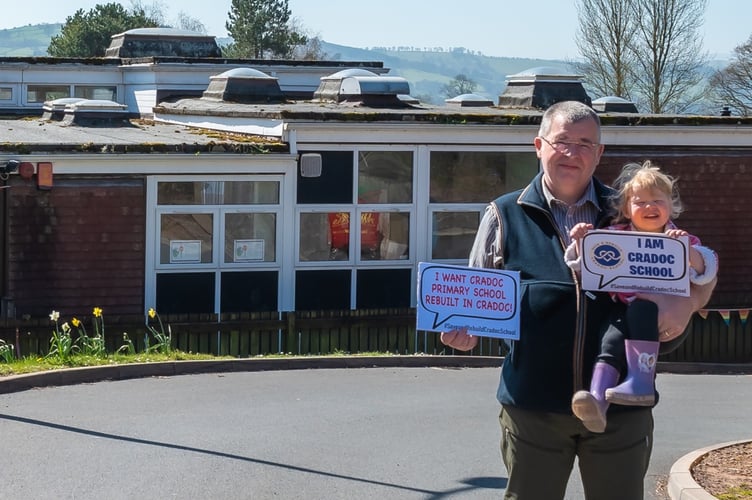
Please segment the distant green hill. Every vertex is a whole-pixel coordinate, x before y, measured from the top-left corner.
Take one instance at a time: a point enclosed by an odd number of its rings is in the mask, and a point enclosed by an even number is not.
[[[385,67],[390,68],[390,75],[403,77],[409,82],[412,95],[422,100],[440,104],[446,97],[440,94],[443,86],[460,74],[463,74],[478,84],[477,93],[495,101],[504,87],[506,76],[530,68],[540,66],[552,66],[566,68],[564,61],[533,59],[491,57],[473,54],[465,49],[457,49],[444,51],[390,50],[383,48],[369,50],[350,47],[323,42],[322,47],[327,59],[351,61],[382,61]],[[58,34],[62,25],[58,24],[43,24],[0,30],[0,56],[11,57],[34,56],[45,56],[52,36]],[[218,43],[222,44],[228,41],[223,39],[218,39]]]
[[[418,50],[408,47],[360,49],[326,42],[322,42],[322,49],[327,59],[349,61],[381,61],[390,71],[390,75],[404,77],[410,85],[411,95],[427,103],[442,104],[446,96],[442,95],[442,87],[461,73],[477,84],[476,93],[495,102],[505,86],[507,77],[527,69],[544,66],[559,68],[565,71],[572,71],[566,61],[558,60],[484,56],[463,48],[423,50]],[[62,24],[32,25],[10,29],[0,30],[0,57],[45,56],[52,36],[59,34]],[[715,69],[725,66],[728,61],[711,61],[707,68],[708,75]],[[217,38],[219,45],[226,45],[230,40],[226,38]]]
[[[46,24],[32,25],[9,29],[0,30],[0,57],[45,56],[52,37],[60,32],[62,24]]]
[[[321,47],[329,59],[340,60],[383,61],[385,67],[390,68],[390,75],[404,77],[410,84],[411,94],[425,101],[428,96],[433,103],[440,104],[446,97],[440,94],[443,86],[460,74],[467,76],[478,85],[475,93],[495,101],[505,86],[506,77],[534,67],[554,67],[570,71],[566,61],[504,57],[492,57],[474,54],[464,49],[425,51],[400,49],[396,50],[377,48],[368,50],[355,48],[324,42]]]

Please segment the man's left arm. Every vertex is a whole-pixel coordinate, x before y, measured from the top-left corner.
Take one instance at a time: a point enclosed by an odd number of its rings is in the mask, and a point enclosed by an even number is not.
[[[701,309],[708,303],[717,282],[717,277],[708,283],[703,285],[691,284],[690,297],[682,297],[663,294],[637,293],[638,298],[652,301],[658,305],[658,323],[661,342],[669,342],[682,336],[686,329],[693,314]]]

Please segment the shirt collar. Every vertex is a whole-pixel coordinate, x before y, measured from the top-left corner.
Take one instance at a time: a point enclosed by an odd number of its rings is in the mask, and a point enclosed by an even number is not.
[[[589,202],[599,210],[601,208],[596,195],[595,188],[592,178],[585,192],[579,200],[572,205],[577,206],[581,206],[588,202]],[[554,202],[565,206],[569,206],[569,204],[557,199],[550,191],[543,179],[541,178],[542,187],[545,198],[550,208]]]

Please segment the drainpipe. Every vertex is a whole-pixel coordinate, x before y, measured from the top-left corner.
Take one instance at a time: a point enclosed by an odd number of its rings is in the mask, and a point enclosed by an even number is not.
[[[10,236],[8,215],[9,211],[9,203],[8,188],[10,187],[7,182],[8,178],[8,174],[0,174],[0,178],[2,181],[0,188],[0,220],[2,239],[2,244],[0,247],[0,279],[1,283],[0,292],[0,317],[5,318],[12,317],[9,313],[9,306],[10,300],[8,296],[9,290],[9,234]]]
[[[2,236],[2,244],[0,247],[0,290],[2,293],[0,296],[0,317],[5,318],[9,318],[15,315],[12,305],[12,301],[9,295],[9,238],[10,234],[9,223],[9,191],[10,186],[8,183],[9,175],[19,169],[20,162],[16,160],[7,160],[4,164],[0,165],[0,181],[2,181],[2,185],[0,185],[0,225],[0,229]]]

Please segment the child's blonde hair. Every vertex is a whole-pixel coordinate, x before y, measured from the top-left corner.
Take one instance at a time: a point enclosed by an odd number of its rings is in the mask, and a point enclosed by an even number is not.
[[[642,163],[629,163],[625,165],[613,185],[616,192],[612,199],[612,203],[616,213],[613,223],[617,224],[629,222],[627,210],[629,205],[629,199],[636,190],[641,189],[656,190],[665,194],[671,202],[670,213],[670,218],[675,220],[681,213],[683,209],[676,185],[676,180],[662,171],[649,160]]]

